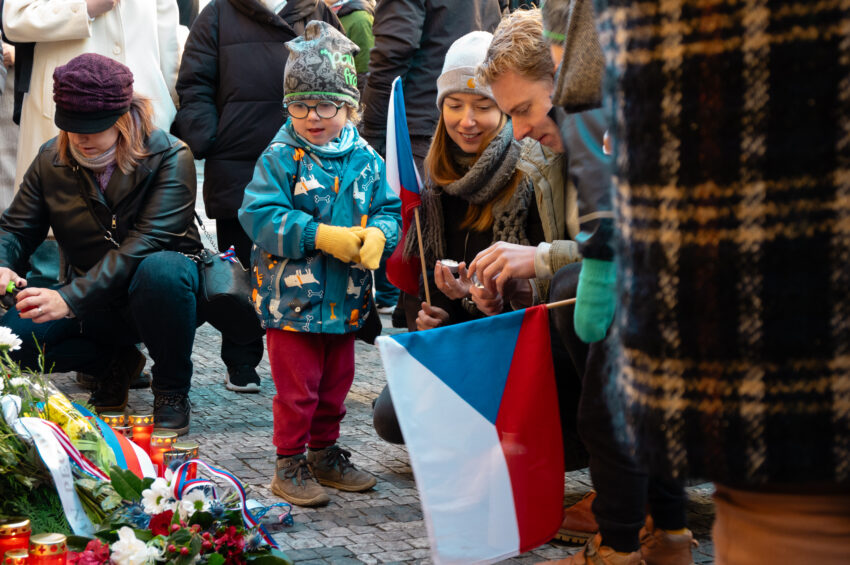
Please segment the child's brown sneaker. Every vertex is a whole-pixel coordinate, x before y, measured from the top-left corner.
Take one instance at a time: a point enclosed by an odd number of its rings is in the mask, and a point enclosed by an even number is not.
[[[270,487],[273,493],[291,503],[300,506],[320,506],[328,504],[330,499],[326,491],[317,481],[312,472],[304,454],[299,454],[289,457],[279,458],[276,463],[276,472]]]
[[[310,450],[307,455],[307,459],[318,481],[323,485],[330,486],[340,490],[351,492],[359,492],[367,490],[375,486],[376,478],[367,472],[356,469],[350,461],[350,452],[342,449],[335,444],[326,448],[314,451]]]

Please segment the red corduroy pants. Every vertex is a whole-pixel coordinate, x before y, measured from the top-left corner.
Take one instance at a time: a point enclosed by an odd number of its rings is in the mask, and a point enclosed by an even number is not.
[[[273,405],[274,428],[273,439],[278,455],[290,456],[305,452],[306,446],[317,449],[333,445],[339,437],[340,423],[346,412],[344,401],[354,379],[354,334],[333,334],[301,333],[272,329],[267,331],[267,344],[272,376],[276,389]]]

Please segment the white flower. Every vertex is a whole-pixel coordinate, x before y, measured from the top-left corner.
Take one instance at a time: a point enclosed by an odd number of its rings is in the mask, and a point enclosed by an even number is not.
[[[186,521],[197,511],[207,511],[210,507],[210,503],[206,498],[202,488],[197,488],[185,494],[179,504],[178,509],[179,515],[181,520]]]
[[[0,351],[14,351],[19,349],[22,342],[17,335],[12,332],[10,328],[6,327],[0,326]]]
[[[142,503],[145,513],[152,515],[174,509],[174,504],[171,498],[171,490],[167,481],[162,478],[156,478],[149,488],[142,491]]]
[[[111,562],[117,565],[151,565],[160,553],[155,547],[149,547],[142,541],[136,538],[132,529],[125,526],[118,530],[119,540],[111,545]]]
[[[9,384],[16,387],[27,386],[31,384],[27,378],[21,377],[14,377],[9,379]]]

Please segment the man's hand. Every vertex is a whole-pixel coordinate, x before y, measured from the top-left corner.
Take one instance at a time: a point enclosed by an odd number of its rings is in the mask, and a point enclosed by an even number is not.
[[[120,0],[86,0],[88,14],[90,18],[95,18],[111,10],[117,6]]]
[[[3,63],[5,67],[10,68],[14,66],[15,58],[15,46],[8,44],[4,43],[2,44],[3,50]]]
[[[458,267],[459,278],[455,278],[449,269],[437,261],[435,265],[434,276],[435,283],[439,290],[447,297],[453,300],[461,299],[469,296],[469,290],[472,284],[467,275],[465,262],[461,262]]]
[[[20,292],[17,297],[17,307],[20,317],[24,319],[31,319],[37,323],[42,323],[63,318],[70,314],[70,308],[58,292],[54,290],[42,288],[29,288]]]
[[[445,324],[449,318],[449,314],[441,308],[428,305],[427,302],[422,302],[420,311],[418,313],[416,321],[417,330],[422,331],[435,328]]]
[[[483,313],[488,316],[498,315],[503,312],[504,304],[503,299],[501,294],[495,293],[485,288],[481,288],[474,285],[470,289],[470,295],[477,308]]]
[[[515,279],[530,279],[535,277],[534,262],[536,247],[532,246],[525,246],[503,242],[497,242],[477,254],[469,267],[469,276],[476,274],[481,283],[493,294],[504,295],[504,287],[508,280]]]

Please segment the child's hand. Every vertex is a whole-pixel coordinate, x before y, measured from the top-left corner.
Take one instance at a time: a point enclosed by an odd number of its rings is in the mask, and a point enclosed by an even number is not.
[[[348,228],[344,227],[325,224],[319,224],[317,229],[316,236],[315,247],[343,262],[350,263],[359,261],[358,257],[361,251],[361,247],[362,243],[360,237]]]
[[[376,270],[380,265],[380,261],[386,241],[383,231],[375,227],[368,227],[351,230],[362,240],[362,246],[359,252],[359,262],[365,267],[370,270]]]

